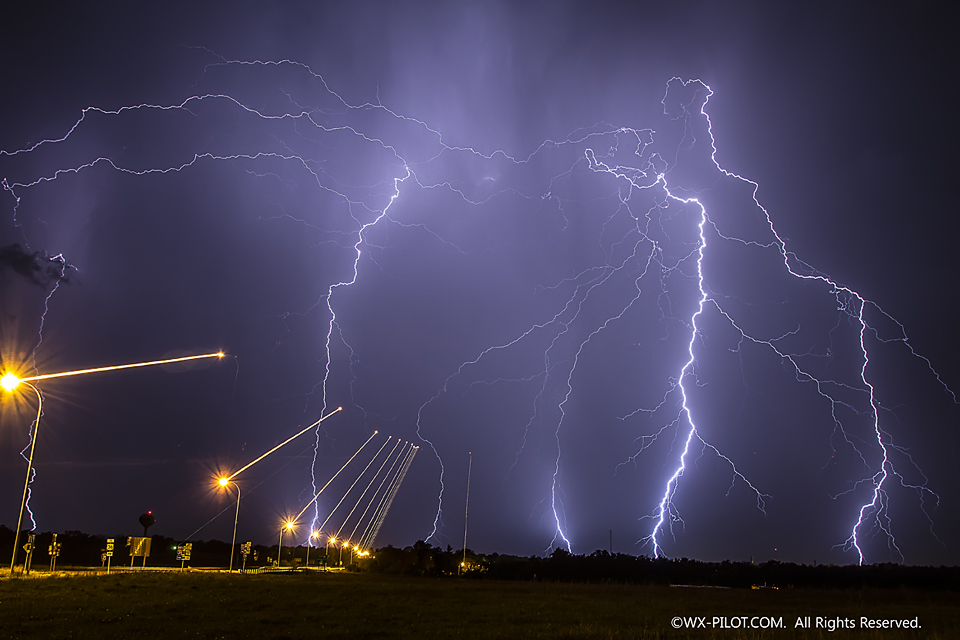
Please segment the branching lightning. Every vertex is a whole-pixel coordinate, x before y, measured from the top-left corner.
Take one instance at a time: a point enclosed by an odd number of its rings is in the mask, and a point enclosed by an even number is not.
[[[356,381],[357,352],[347,340],[353,329],[341,303],[346,291],[363,286],[365,269],[391,270],[377,259],[389,228],[417,235],[463,260],[494,251],[439,220],[407,219],[418,198],[436,197],[441,205],[486,214],[490,207],[524,207],[525,215],[541,215],[551,238],[571,237],[580,224],[596,242],[589,257],[571,258],[560,273],[536,279],[530,311],[478,348],[473,340],[463,349],[471,354],[436,376],[438,387],[406,408],[416,437],[430,446],[438,464],[436,510],[427,540],[442,536],[445,482],[444,454],[445,407],[481,387],[516,386],[525,389],[526,410],[515,418],[513,473],[546,459],[529,493],[540,496],[529,511],[550,529],[549,547],[575,547],[563,489],[577,480],[566,475],[562,448],[569,433],[582,428],[572,408],[589,381],[584,362],[596,356],[601,341],[650,315],[650,339],[636,344],[662,346],[669,374],[655,389],[655,406],[633,406],[619,418],[633,429],[638,416],[656,422],[607,474],[635,465],[654,446],[665,448],[663,485],[654,504],[632,505],[643,528],[638,542],[655,556],[665,556],[681,526],[682,481],[693,473],[694,456],[715,456],[730,478],[726,495],[743,490],[763,515],[774,496],[708,434],[711,418],[700,395],[709,381],[700,372],[708,355],[707,342],[725,331],[737,337],[732,352],[742,359],[747,346],[762,349],[799,385],[810,386],[827,409],[831,447],[835,437],[861,460],[864,472],[855,483],[834,495],[861,499],[841,547],[865,563],[864,538],[880,535],[899,559],[904,557],[895,535],[888,488],[893,481],[919,494],[922,511],[931,519],[925,499],[938,500],[910,453],[898,446],[880,419],[884,409],[872,376],[871,342],[900,343],[926,366],[954,404],[958,399],[925,356],[914,351],[903,326],[876,304],[798,259],[788,248],[757,196],[758,184],[720,167],[707,104],[713,91],[702,81],[670,79],[662,103],[674,144],[660,143],[660,131],[600,124],[575,131],[561,140],[545,140],[527,156],[446,143],[440,130],[377,103],[349,104],[309,67],[298,62],[218,59],[204,69],[205,78],[223,68],[294,73],[317,86],[296,99],[288,93],[269,109],[218,89],[165,104],[138,104],[111,110],[88,106],[66,133],[0,155],[14,169],[17,160],[65,145],[88,126],[104,126],[135,113],[215,118],[224,112],[262,129],[271,142],[230,142],[214,149],[182,149],[180,159],[133,167],[109,154],[22,178],[3,177],[2,187],[14,198],[13,217],[21,226],[25,194],[65,177],[103,166],[131,177],[185,172],[207,163],[231,163],[256,178],[290,174],[344,205],[349,231],[316,225],[344,255],[345,275],[331,276],[314,306],[296,314],[324,311],[322,373],[307,394],[307,403],[316,395],[325,414],[332,380],[339,374]],[[802,322],[766,334],[740,309],[753,303],[727,291],[716,266],[734,249],[764,261],[773,253],[786,278],[812,284],[836,302],[837,321],[829,339],[855,327],[858,371],[854,382],[824,375],[808,362],[833,357],[808,345],[801,350],[788,346],[802,333]],[[370,489],[374,491],[350,535],[371,544],[418,447],[397,440],[345,519],[337,538]],[[755,226],[741,228],[710,207],[712,194],[734,183],[750,188],[749,207],[763,218]],[[371,177],[333,168],[337,152],[319,149],[344,143],[374,155],[379,164]],[[320,518],[316,477],[321,436],[317,421],[311,476],[314,504],[311,531]],[[870,419],[869,440],[855,434],[844,410]],[[871,314],[901,332],[891,338],[870,322]],[[593,178],[590,196],[581,196],[571,184]],[[339,370],[337,349],[349,351],[348,364]],[[473,182],[457,173],[460,164],[471,167]],[[920,482],[907,480],[901,465],[922,477]],[[67,373],[19,379],[39,380]]]

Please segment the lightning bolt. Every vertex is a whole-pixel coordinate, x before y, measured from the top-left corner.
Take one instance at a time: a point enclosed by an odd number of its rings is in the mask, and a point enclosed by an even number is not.
[[[758,184],[722,168],[716,158],[716,148],[710,117],[705,109],[713,90],[699,80],[694,80],[702,97],[697,115],[706,122],[711,152],[711,161],[721,173],[751,186],[753,202],[763,214],[774,241],[763,245],[717,234],[724,239],[778,250],[787,273],[796,278],[822,282],[836,298],[839,310],[851,318],[858,327],[858,346],[862,361],[859,373],[859,391],[867,395],[872,430],[881,453],[881,460],[876,471],[856,483],[855,488],[863,483],[871,487],[870,500],[860,507],[849,537],[841,546],[855,551],[860,565],[866,560],[859,540],[864,529],[872,526],[884,533],[888,544],[902,560],[903,556],[892,532],[888,509],[889,497],[883,487],[891,475],[899,478],[903,486],[939,499],[925,484],[910,484],[897,472],[889,455],[890,439],[880,426],[879,409],[874,386],[869,380],[867,372],[870,360],[866,339],[868,332],[877,333],[866,321],[864,311],[869,304],[885,317],[894,321],[901,332],[901,336],[893,339],[904,343],[912,355],[924,361],[933,375],[956,404],[956,395],[942,380],[928,359],[916,353],[909,343],[904,328],[876,304],[865,299],[857,292],[814,270],[794,256],[776,230],[769,213],[757,199]],[[686,468],[686,460],[691,442],[699,438],[688,404],[687,390],[684,384],[696,362],[694,347],[698,332],[697,319],[704,313],[704,304],[711,303],[746,340],[767,346],[792,368],[799,381],[815,384],[819,394],[829,401],[834,422],[843,432],[843,426],[835,411],[837,404],[845,404],[826,389],[835,382],[822,380],[802,369],[794,355],[782,352],[775,346],[776,340],[756,339],[742,330],[714,297],[710,296],[704,287],[703,254],[708,244],[703,230],[709,222],[705,209],[701,207],[700,232],[697,267],[700,295],[698,309],[691,319],[692,332],[688,348],[689,357],[678,377],[684,418],[689,427],[678,466],[668,480],[660,503],[654,517],[656,523],[651,534],[645,540],[651,542],[655,556],[664,554],[658,536],[675,521],[680,520],[674,499],[678,484]],[[763,511],[765,494],[761,493],[733,467],[735,476],[748,484],[757,494],[758,507]],[[697,99],[683,105],[684,117],[689,117]],[[672,83],[689,84],[673,77],[663,101],[665,108]],[[845,439],[866,464],[864,456],[845,434]],[[925,505],[921,504],[924,514],[930,519]]]
[[[871,376],[870,340],[900,344],[923,362],[954,403],[958,400],[927,358],[913,350],[903,326],[872,301],[808,265],[790,251],[757,196],[759,184],[721,168],[707,108],[713,90],[700,80],[670,79],[664,96],[665,132],[600,124],[580,129],[559,140],[545,140],[526,156],[447,143],[441,130],[375,102],[349,104],[311,67],[296,61],[228,60],[204,49],[215,60],[204,67],[203,80],[216,84],[223,69],[294,73],[312,83],[310,100],[288,93],[268,104],[223,91],[199,92],[168,104],[137,104],[110,110],[88,106],[65,134],[0,154],[10,162],[66,145],[90,126],[139,115],[208,121],[229,113],[264,135],[253,142],[230,140],[141,167],[121,160],[121,153],[94,155],[70,166],[23,178],[3,177],[2,186],[14,199],[13,216],[18,226],[23,192],[99,167],[136,177],[184,172],[207,163],[230,163],[258,179],[282,179],[288,171],[341,204],[347,224],[326,227],[288,213],[266,218],[288,218],[323,234],[324,242],[347,253],[345,276],[335,277],[312,307],[284,314],[284,318],[322,312],[323,349],[319,377],[305,395],[304,409],[316,396],[325,414],[341,346],[346,351],[351,404],[372,416],[352,394],[359,360],[339,303],[368,269],[390,271],[380,260],[390,228],[420,234],[464,260],[493,250],[456,238],[439,221],[429,224],[403,219],[402,206],[416,207],[416,197],[443,197],[479,213],[492,205],[524,206],[547,219],[557,237],[584,223],[572,209],[580,206],[595,213],[612,201],[610,212],[593,220],[601,261],[572,260],[563,278],[541,278],[530,298],[537,301],[531,320],[469,352],[415,405],[415,436],[431,448],[438,465],[436,513],[427,540],[442,536],[445,478],[439,422],[444,404],[482,386],[533,386],[525,413],[517,422],[517,444],[512,473],[530,459],[544,457],[547,470],[537,485],[541,500],[530,510],[549,525],[552,546],[574,547],[565,503],[563,439],[572,427],[570,409],[585,366],[606,334],[635,321],[635,315],[651,308],[659,315],[658,344],[683,343],[657,403],[619,416],[624,423],[644,414],[660,421],[654,429],[635,438],[639,445],[612,473],[673,434],[661,499],[639,519],[653,526],[639,541],[656,556],[667,556],[667,538],[681,525],[681,484],[693,471],[693,456],[715,455],[730,470],[728,494],[741,486],[764,514],[770,498],[709,436],[707,412],[698,410],[696,397],[707,383],[700,374],[711,330],[734,332],[738,358],[750,344],[766,351],[801,385],[810,385],[827,408],[835,437],[858,456],[866,472],[851,487],[832,497],[866,493],[842,547],[865,563],[864,538],[879,531],[897,556],[903,557],[894,535],[887,487],[894,481],[917,493],[929,520],[926,500],[938,500],[911,456],[896,443],[880,421],[884,410]],[[736,310],[752,303],[724,291],[715,265],[731,247],[756,255],[775,255],[789,279],[814,284],[836,301],[838,341],[849,323],[856,328],[859,367],[855,382],[822,376],[807,361],[834,357],[814,350],[795,352],[788,346],[801,326],[767,337]],[[764,232],[745,232],[710,208],[711,199],[731,182],[747,187]],[[374,154],[370,164],[384,169],[367,183],[337,167],[336,145],[352,145]],[[570,184],[588,174],[602,179],[607,192],[588,203],[580,201]],[[870,441],[856,435],[843,410],[870,419]],[[452,174],[460,162],[484,173],[476,184]],[[923,480],[911,483],[894,463],[901,454]],[[321,431],[317,426],[310,480],[315,494]],[[871,315],[898,328],[893,338],[872,324]],[[522,354],[522,372],[504,362],[510,354]],[[311,531],[321,516],[315,504]]]

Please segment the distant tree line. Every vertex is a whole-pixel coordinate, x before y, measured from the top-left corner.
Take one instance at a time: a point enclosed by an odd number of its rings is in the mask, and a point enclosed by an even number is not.
[[[803,565],[774,561],[757,564],[746,562],[704,562],[686,559],[669,559],[596,551],[588,555],[577,555],[558,548],[546,557],[524,557],[501,554],[483,554],[440,547],[420,541],[406,548],[382,547],[365,558],[354,557],[346,551],[330,548],[330,564],[350,571],[474,579],[702,586],[741,588],[759,587],[798,588],[911,588],[960,591],[960,567],[907,566],[890,563],[863,566],[849,565]],[[68,531],[57,535],[62,550],[57,563],[59,567],[100,567],[107,537],[90,535],[77,531]],[[204,567],[225,567],[229,564],[230,544],[216,540],[192,541],[192,554],[187,566]],[[148,566],[181,566],[175,555],[182,541],[154,534]],[[247,568],[274,565],[277,553],[277,546],[255,545],[247,561]],[[52,539],[52,533],[40,533],[35,540],[34,570],[43,570],[49,563],[47,549]],[[307,547],[284,546],[281,553],[281,567],[302,566],[307,562]],[[14,537],[12,530],[0,524],[0,563],[9,564]],[[129,564],[125,536],[115,536],[114,566]],[[309,566],[322,566],[327,562],[326,547],[309,549]],[[242,561],[238,546],[234,551],[234,568],[240,568]],[[17,559],[22,562],[22,549]]]
[[[757,564],[746,562],[704,562],[686,559],[654,558],[596,551],[588,555],[575,555],[557,547],[548,557],[522,557],[498,554],[479,555],[467,550],[465,563],[463,550],[443,549],[420,541],[409,547],[397,549],[390,546],[380,549],[358,568],[365,571],[433,576],[454,576],[460,574],[469,579],[480,579],[668,585],[711,586],[738,588],[762,587],[795,588],[898,588],[902,587],[960,591],[960,567],[940,567],[908,566],[889,563],[863,566],[849,565],[803,565],[773,561]]]

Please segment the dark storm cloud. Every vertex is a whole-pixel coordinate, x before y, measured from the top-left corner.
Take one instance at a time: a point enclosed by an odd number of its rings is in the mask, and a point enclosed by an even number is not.
[[[37,251],[31,252],[25,251],[18,243],[0,247],[0,276],[11,273],[23,278],[35,285],[45,288],[58,281],[63,282],[69,282],[69,273],[73,266],[66,263],[62,255],[50,256],[44,252]]]

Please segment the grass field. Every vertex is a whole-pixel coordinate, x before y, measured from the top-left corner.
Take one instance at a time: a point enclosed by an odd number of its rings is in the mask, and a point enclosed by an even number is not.
[[[7,578],[0,580],[0,638],[32,639],[85,638],[500,638],[770,638],[926,638],[945,639],[960,638],[960,592],[901,590],[726,590],[644,586],[506,582],[334,573],[240,575],[198,572],[144,572],[102,575]],[[798,617],[849,618],[859,627],[861,615],[876,619],[917,619],[922,629],[794,629]],[[770,616],[783,619],[783,628],[756,630],[731,628],[739,617]],[[676,616],[705,618],[706,628],[674,630],[670,621]],[[710,628],[714,616],[726,617],[727,628]]]

